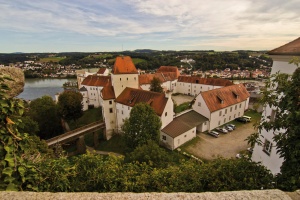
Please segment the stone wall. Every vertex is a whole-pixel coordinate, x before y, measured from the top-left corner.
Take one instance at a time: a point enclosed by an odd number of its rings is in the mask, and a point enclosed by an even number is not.
[[[174,200],[178,199],[183,200],[183,199],[196,200],[202,199],[213,200],[227,200],[242,199],[253,200],[257,199],[262,200],[285,200],[298,199],[299,195],[292,198],[284,192],[279,190],[255,190],[251,191],[242,191],[220,192],[191,193],[87,193],[52,193],[46,192],[42,193],[26,192],[0,192],[0,200],[30,200],[34,199],[43,200],[48,200],[57,199],[61,200],[65,199],[80,200],[85,199],[90,200],[99,199],[103,200],[120,199],[132,200],[147,199],[154,199],[165,200],[170,199]]]

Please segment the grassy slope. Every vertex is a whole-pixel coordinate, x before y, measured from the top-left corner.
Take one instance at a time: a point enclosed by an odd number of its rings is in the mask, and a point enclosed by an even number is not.
[[[49,57],[47,58],[42,58],[41,57],[40,62],[46,63],[47,62],[52,62],[50,61],[54,62],[58,62],[63,59],[65,58],[63,57]]]

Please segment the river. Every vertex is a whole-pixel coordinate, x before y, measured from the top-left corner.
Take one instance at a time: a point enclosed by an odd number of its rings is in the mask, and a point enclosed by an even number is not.
[[[31,100],[42,97],[42,96],[46,95],[51,96],[54,100],[55,94],[56,94],[63,91],[63,84],[68,81],[76,82],[76,79],[53,79],[55,78],[47,79],[37,78],[35,79],[25,79],[25,82],[24,91],[19,95],[16,97],[21,98],[27,100]]]

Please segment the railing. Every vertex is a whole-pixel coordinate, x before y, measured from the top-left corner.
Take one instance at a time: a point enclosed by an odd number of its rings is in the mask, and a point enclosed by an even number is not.
[[[102,121],[97,121],[92,123],[81,127],[76,129],[60,135],[47,140],[46,139],[46,143],[50,146],[60,142],[68,142],[73,140],[89,132],[95,131],[105,127],[105,123]]]

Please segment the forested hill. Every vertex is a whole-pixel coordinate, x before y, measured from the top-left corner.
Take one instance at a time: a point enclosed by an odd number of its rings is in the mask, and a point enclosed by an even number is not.
[[[222,70],[229,67],[232,70],[240,68],[241,69],[253,69],[260,68],[260,65],[271,66],[272,60],[263,52],[242,51],[224,52],[217,52],[212,50],[208,51],[158,51],[147,49],[142,49],[140,50],[132,51],[97,53],[70,52],[62,53],[40,53],[22,54],[24,53],[16,54],[0,54],[0,64],[4,65],[8,65],[11,63],[23,62],[26,60],[33,60],[39,62],[54,62],[63,65],[79,65],[83,67],[94,67],[101,63],[105,64],[107,66],[112,66],[114,62],[115,57],[121,55],[131,56],[137,68],[145,70],[154,70],[161,66],[174,66],[193,67],[193,70],[205,70],[218,69]],[[192,59],[193,61],[189,63],[180,62],[184,59]]]

